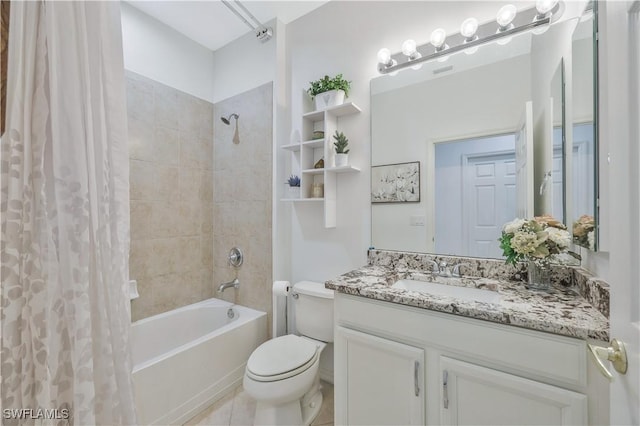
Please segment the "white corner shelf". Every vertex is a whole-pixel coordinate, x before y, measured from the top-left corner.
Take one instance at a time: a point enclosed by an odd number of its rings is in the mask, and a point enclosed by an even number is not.
[[[322,110],[313,111],[305,114],[303,116],[304,119],[308,119],[314,121],[319,121],[323,119],[325,113],[329,114],[333,116],[338,117],[354,114],[361,112],[361,109],[357,105],[352,102],[347,102],[340,105],[332,107]]]
[[[335,228],[337,224],[337,175],[344,173],[357,173],[361,169],[351,166],[314,168],[315,164],[322,158],[327,166],[335,163],[335,156],[331,137],[338,129],[338,118],[347,116],[361,112],[360,108],[351,101],[340,105],[317,111],[308,112],[301,116],[301,127],[302,141],[286,145],[282,145],[281,148],[290,152],[291,161],[289,170],[291,174],[300,174],[302,198],[285,198],[280,201],[297,203],[312,202],[322,203],[324,211],[324,227],[329,228]],[[313,184],[323,183],[324,187],[324,198],[310,198]],[[320,121],[325,137],[318,139],[310,139],[315,130],[319,131]]]
[[[345,166],[327,168],[324,170],[329,173],[345,173],[360,172],[360,169],[356,167],[349,165]]]

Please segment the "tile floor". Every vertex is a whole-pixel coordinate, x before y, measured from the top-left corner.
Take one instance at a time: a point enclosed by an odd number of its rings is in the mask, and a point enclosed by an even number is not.
[[[213,425],[232,426],[246,426],[253,425],[253,420],[255,409],[255,401],[244,393],[242,386],[239,386],[232,392],[187,422],[186,425],[195,426]],[[312,424],[312,426],[333,426],[334,422],[334,394],[333,385],[327,382],[322,381],[323,404],[320,412]]]

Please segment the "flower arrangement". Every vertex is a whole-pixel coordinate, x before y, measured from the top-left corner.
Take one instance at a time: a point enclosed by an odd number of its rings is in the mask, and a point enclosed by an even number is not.
[[[527,220],[517,218],[504,225],[500,239],[500,245],[507,262],[515,265],[517,261],[526,260],[533,261],[540,264],[550,264],[550,257],[567,251],[572,239],[564,224],[550,216],[546,215]]]
[[[593,216],[589,215],[583,215],[573,223],[573,239],[575,243],[588,248],[593,249],[594,247],[594,240],[595,220]]]

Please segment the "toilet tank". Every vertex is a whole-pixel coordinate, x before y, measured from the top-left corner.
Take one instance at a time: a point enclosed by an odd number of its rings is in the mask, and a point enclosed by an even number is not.
[[[293,287],[293,307],[295,311],[294,315],[297,331],[302,335],[318,340],[326,342],[333,342],[333,310],[334,294],[333,290],[326,289],[322,283],[307,281],[303,281],[296,283]]]

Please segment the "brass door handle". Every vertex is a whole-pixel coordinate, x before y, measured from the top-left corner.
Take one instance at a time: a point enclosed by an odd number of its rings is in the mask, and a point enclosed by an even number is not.
[[[603,359],[610,361],[613,365],[614,369],[621,374],[625,374],[627,371],[628,362],[624,343],[618,339],[614,338],[608,347],[597,346],[589,344],[587,345],[590,351],[593,356],[597,366],[602,374],[610,380],[613,380],[613,376],[604,364]]]

